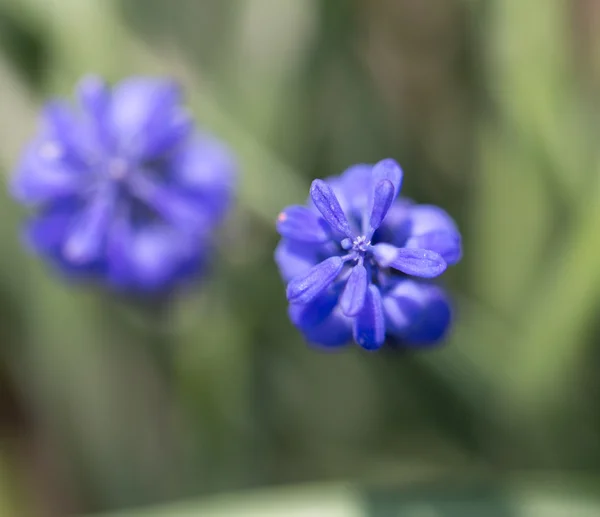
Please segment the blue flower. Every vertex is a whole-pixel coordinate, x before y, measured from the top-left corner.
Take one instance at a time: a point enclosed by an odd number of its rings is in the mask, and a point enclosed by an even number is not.
[[[86,77],[78,85],[79,110],[56,100],[45,107],[39,132],[24,152],[12,184],[12,192],[19,201],[38,207],[37,214],[26,228],[26,238],[33,248],[69,275],[95,277],[118,289],[147,292],[164,290],[199,272],[206,259],[213,231],[228,209],[234,184],[235,164],[232,154],[223,144],[208,134],[195,131],[190,117],[183,108],[180,90],[176,84],[168,80],[145,78],[130,78],[110,89],[98,77]]]
[[[345,171],[341,176],[312,182],[307,206],[290,206],[279,214],[276,228],[282,237],[274,257],[287,286],[290,319],[310,342],[329,347],[344,345],[352,339],[366,350],[378,349],[386,342],[405,346],[434,344],[445,335],[452,318],[449,300],[443,290],[427,280],[442,274],[448,266],[457,263],[462,255],[460,234],[453,220],[440,207],[419,205],[398,197],[404,175],[395,160],[387,159],[373,165],[356,165]]]

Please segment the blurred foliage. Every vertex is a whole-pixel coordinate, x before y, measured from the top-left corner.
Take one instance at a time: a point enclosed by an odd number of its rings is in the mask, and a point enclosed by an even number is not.
[[[600,74],[600,8],[591,0],[177,0],[0,0],[0,167],[8,176],[35,124],[36,111],[48,95],[70,96],[76,79],[92,71],[114,80],[133,74],[173,75],[184,84],[197,121],[231,143],[243,164],[238,207],[223,232],[212,276],[171,303],[160,328],[149,326],[123,301],[88,287],[65,283],[20,245],[17,228],[24,214],[3,191],[0,195],[0,314],[0,515],[51,516],[118,509],[219,492],[298,482],[324,482],[313,490],[254,494],[247,499],[226,495],[208,501],[119,514],[142,515],[267,515],[287,507],[285,515],[310,515],[310,504],[322,504],[320,515],[408,515],[573,516],[599,514],[586,498],[504,482],[518,469],[553,471],[559,487],[575,471],[598,472],[600,466],[599,353],[600,235],[600,155],[598,149]],[[287,320],[283,286],[272,260],[275,216],[284,205],[304,200],[311,179],[340,172],[352,163],[373,161],[391,155],[404,165],[406,193],[418,201],[439,204],[456,218],[464,234],[465,258],[445,279],[456,300],[457,326],[443,349],[421,354],[367,353],[351,348],[339,354],[323,354],[308,348]],[[494,488],[452,491],[452,480],[471,477],[482,468]],[[381,483],[397,488],[373,497],[326,481],[352,480],[352,487]],[[153,346],[157,335],[168,341],[170,372]],[[412,491],[416,477],[426,488]]]

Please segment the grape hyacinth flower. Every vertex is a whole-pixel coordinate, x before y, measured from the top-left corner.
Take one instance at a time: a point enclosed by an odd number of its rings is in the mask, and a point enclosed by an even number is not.
[[[442,274],[448,266],[457,263],[461,257],[461,236],[454,222],[446,212],[435,206],[419,205],[398,196],[403,176],[400,166],[391,158],[372,165],[358,165],[351,167],[338,177],[313,181],[310,190],[310,198],[306,206],[290,206],[279,214],[276,227],[282,238],[275,252],[275,259],[287,286],[290,319],[310,343],[328,347],[344,345],[352,339],[365,349],[376,350],[386,342],[393,346],[421,346],[438,342],[445,334],[451,321],[451,308],[444,290],[428,280]]]
[[[24,152],[12,184],[12,192],[17,199],[37,208],[37,214],[26,228],[26,239],[31,246],[69,276],[96,278],[119,290],[138,292],[163,292],[198,273],[205,263],[215,227],[225,215],[231,200],[236,166],[233,156],[225,145],[210,135],[195,130],[190,117],[183,108],[181,92],[175,82],[165,79],[138,77],[127,79],[110,89],[100,78],[89,76],[80,81],[77,88],[79,110],[59,101],[47,103],[39,132]]]

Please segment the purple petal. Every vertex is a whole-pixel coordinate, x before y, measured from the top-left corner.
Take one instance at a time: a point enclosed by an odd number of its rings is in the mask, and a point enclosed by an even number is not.
[[[452,315],[449,301],[444,291],[435,285],[409,280],[401,280],[386,296],[383,301],[384,310],[388,332],[400,340],[402,345],[406,346],[415,345],[432,344],[443,338],[451,323]]]
[[[373,185],[377,185],[380,181],[385,179],[390,181],[394,187],[394,193],[393,198],[396,198],[401,189],[403,176],[403,171],[397,162],[392,159],[385,159],[375,164],[372,171],[373,181]]]
[[[450,264],[454,264],[459,261],[462,255],[461,238],[460,233],[453,219],[442,209],[438,207],[430,205],[414,205],[409,208],[407,217],[409,232],[409,237],[406,247],[418,247],[438,252]]]
[[[338,302],[338,294],[326,291],[322,293],[310,302],[306,304],[290,304],[288,312],[292,323],[303,330],[310,329],[322,323],[329,316],[336,306]]]
[[[330,237],[324,225],[324,221],[308,208],[301,206],[290,206],[279,214],[277,220],[277,230],[283,237],[305,242],[311,242],[316,243],[328,241]]]
[[[186,142],[193,129],[193,121],[190,115],[180,108],[171,112],[163,122],[155,122],[154,126],[150,125],[147,130],[149,135],[153,135],[153,138],[148,137],[146,146],[142,151],[147,158],[161,157],[165,154],[173,151],[184,142]]]
[[[385,340],[385,321],[383,311],[381,296],[379,290],[376,286],[370,285],[367,291],[364,305],[362,309],[355,318],[353,332],[355,341],[362,347],[368,350],[374,350],[380,348],[383,344]]]
[[[91,75],[81,79],[77,86],[77,91],[80,102],[85,111],[94,117],[104,117],[110,101],[110,92],[104,81],[97,76]]]
[[[408,279],[401,279],[397,283],[386,295],[383,300],[384,313],[386,318],[386,323],[388,331],[398,336],[402,336],[420,317],[422,310],[425,289],[428,284],[423,283]]]
[[[274,256],[277,265],[284,280],[288,282],[298,275],[306,273],[309,269],[319,263],[323,254],[323,250],[321,246],[313,244],[283,239],[276,248]]]
[[[79,264],[89,263],[98,259],[103,251],[105,246],[107,229],[113,214],[114,204],[114,197],[107,195],[96,195],[83,210],[80,214],[77,214],[71,227],[68,231],[62,248],[64,259]]]
[[[321,180],[315,180],[312,184],[310,190],[311,197],[316,207],[330,226],[335,230],[349,237],[353,236],[347,219],[340,205],[338,200],[331,187],[325,182]]]
[[[162,224],[147,225],[135,230],[126,219],[122,218],[115,222],[110,234],[107,248],[108,262],[108,281],[119,288],[134,289],[142,291],[153,291],[166,289],[178,279],[182,271],[193,270],[200,265],[199,243],[195,236],[177,231],[170,227]]]
[[[42,118],[45,131],[56,141],[60,142],[69,147],[71,151],[78,149],[77,140],[77,135],[79,127],[79,122],[72,109],[64,102],[54,100],[45,104],[42,111]]]
[[[123,138],[135,138],[138,134],[146,129],[150,123],[154,123],[154,118],[163,118],[165,114],[178,107],[181,101],[181,92],[179,86],[172,80],[157,78],[134,77],[123,81],[113,88],[113,99],[111,109],[111,122]]]
[[[352,270],[340,299],[340,306],[343,313],[348,317],[356,316],[364,306],[367,289],[368,285],[366,268],[361,264],[357,264]]]
[[[327,259],[313,267],[306,273],[295,278],[288,284],[286,292],[288,300],[292,303],[304,304],[308,303],[321,293],[332,283],[342,270],[344,262],[338,255]]]
[[[68,201],[54,204],[43,211],[27,224],[25,231],[25,239],[30,246],[40,253],[56,255],[60,254],[60,251],[66,234],[71,225],[77,210],[79,210],[79,205],[72,199]]]
[[[380,243],[373,246],[372,249],[373,254],[379,265],[383,267],[390,267],[392,262],[394,261],[397,255],[399,248],[389,244],[384,243]]]
[[[394,186],[391,181],[386,179],[379,181],[375,187],[372,206],[370,214],[369,227],[368,226],[369,235],[372,235],[375,231],[380,226],[395,198]]]
[[[320,349],[329,350],[336,349],[349,343],[352,338],[352,323],[351,319],[344,315],[338,307],[335,307],[333,311],[320,323],[314,326],[307,326],[305,327],[298,325],[306,340],[312,345]],[[289,311],[291,318],[294,311],[303,306],[290,305]]]
[[[444,272],[447,266],[443,258],[437,253],[429,250],[419,249],[397,248],[391,245],[382,243],[373,246],[373,252],[376,259],[382,267],[391,267],[409,275],[427,278],[432,278],[438,276]]]
[[[211,228],[211,219],[204,205],[182,190],[175,187],[165,186],[147,175],[139,173],[131,175],[129,185],[133,194],[149,205],[168,222],[181,227],[185,232],[204,233]]]
[[[422,310],[422,316],[408,329],[403,337],[403,343],[406,345],[423,345],[436,343],[443,339],[449,330],[452,320],[452,311],[450,303],[442,290],[433,286],[429,286],[435,289],[428,292],[428,297]]]
[[[373,168],[373,164],[358,164],[350,167],[343,172],[341,176],[326,180],[332,187],[336,195],[345,214],[352,214],[359,220],[368,209],[369,199],[373,184],[372,172]]]
[[[197,134],[175,154],[168,170],[170,179],[189,191],[193,191],[214,221],[220,220],[226,212],[230,204],[235,185],[238,166],[234,156],[229,148],[211,136]]]
[[[110,283],[116,287],[125,288],[129,288],[137,283],[136,272],[132,265],[134,231],[127,217],[121,215],[113,223],[108,235],[106,248],[107,258],[107,276]]]
[[[45,256],[64,274],[70,278],[96,276],[103,273],[104,256],[97,256],[94,261],[83,263],[75,262],[65,257],[63,251],[65,241],[77,220],[81,209],[80,202],[72,198],[64,199],[45,207],[38,216],[27,224],[24,236],[28,245],[41,254]]]
[[[63,198],[77,193],[85,183],[85,174],[79,173],[62,160],[63,149],[59,142],[47,141],[41,141],[33,144],[26,150],[11,182],[11,194],[23,202],[34,203],[48,201],[59,197]]]
[[[458,232],[458,228],[452,218],[442,209],[436,206],[430,205],[414,205],[409,208],[408,216],[411,222],[411,235],[417,236],[436,231],[449,231]]]
[[[399,247],[403,247],[407,240],[411,235],[411,222],[409,218],[409,212],[412,202],[406,198],[398,197],[392,204],[383,222],[377,231],[378,241],[387,243]]]
[[[191,128],[190,119],[180,107],[181,93],[177,84],[173,81],[140,77],[127,80],[114,87],[109,118],[111,130],[119,139],[121,150],[131,157],[148,158],[161,155],[188,135]]]
[[[97,139],[102,148],[107,151],[111,149],[111,140],[107,124],[108,112],[111,98],[109,89],[104,81],[96,76],[87,76],[80,81],[77,87],[78,96],[81,104],[84,110],[88,115]]]
[[[462,256],[461,237],[458,232],[440,230],[442,231],[434,231],[418,236],[411,237],[405,244],[405,248],[418,248],[430,250],[436,252],[442,256],[448,265],[453,265],[460,261]]]
[[[397,336],[402,336],[413,323],[418,319],[421,307],[410,298],[402,298],[398,299],[390,297],[385,297],[383,301],[384,312],[386,320],[386,324],[389,332]]]
[[[42,120],[43,125],[42,134],[45,140],[53,145],[53,152],[49,152],[49,147],[45,146],[48,155],[53,155],[63,162],[76,169],[83,170],[89,167],[89,159],[95,151],[95,147],[90,125],[83,122],[70,106],[60,101],[50,101],[43,107]]]

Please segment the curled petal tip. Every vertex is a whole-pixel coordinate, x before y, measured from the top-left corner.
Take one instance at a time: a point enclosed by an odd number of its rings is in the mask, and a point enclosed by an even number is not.
[[[372,173],[375,186],[380,180],[387,179],[394,185],[394,198],[398,195],[401,189],[403,177],[403,172],[399,164],[393,159],[389,158],[380,161],[374,165]]]
[[[382,223],[386,215],[394,200],[395,194],[394,186],[391,181],[387,179],[384,179],[379,181],[375,187],[369,221],[368,228],[369,234],[372,235],[379,227]]]

